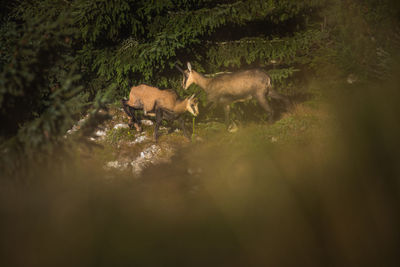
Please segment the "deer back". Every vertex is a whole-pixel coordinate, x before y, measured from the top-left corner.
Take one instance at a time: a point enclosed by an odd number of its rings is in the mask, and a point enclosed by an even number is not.
[[[253,94],[260,90],[261,91],[267,90],[267,86],[270,82],[269,76],[264,72],[260,70],[256,69],[254,70],[249,70],[237,72],[235,73],[225,74],[216,77],[209,82],[209,86],[208,90],[209,94],[214,95],[242,95]]]
[[[157,88],[142,84],[142,85],[132,87],[130,92],[129,101],[126,103],[130,106],[148,111],[154,110],[156,103],[160,107],[166,109],[170,109],[172,110],[175,104],[177,96],[173,91],[169,90],[161,90]]]

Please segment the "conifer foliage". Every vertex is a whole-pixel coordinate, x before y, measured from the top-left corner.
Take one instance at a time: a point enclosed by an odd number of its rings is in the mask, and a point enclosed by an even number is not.
[[[75,10],[77,26],[82,34],[84,45],[80,55],[97,73],[99,77],[103,77],[107,80],[112,79],[124,88],[126,93],[130,84],[145,82],[164,87],[172,86],[171,73],[174,62],[192,60],[197,68],[209,72],[241,68],[253,64],[271,67],[270,61],[277,62],[284,70],[281,75],[275,70],[275,75],[278,80],[292,72],[297,53],[305,54],[319,37],[309,21],[324,1],[264,1],[258,0],[236,1],[127,1],[92,1],[88,2],[76,1],[72,8]]]

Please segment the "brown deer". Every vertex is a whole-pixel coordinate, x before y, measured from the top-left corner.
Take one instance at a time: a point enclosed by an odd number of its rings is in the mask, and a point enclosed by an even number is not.
[[[268,114],[269,123],[273,121],[274,112],[271,108],[266,98],[267,96],[284,102],[287,109],[290,105],[289,100],[284,96],[280,94],[271,87],[271,79],[267,73],[260,69],[245,70],[233,73],[224,74],[211,78],[206,77],[192,69],[189,61],[187,64],[188,69],[184,71],[176,65],[177,69],[181,71],[184,74],[182,87],[186,90],[192,83],[196,84],[204,90],[207,94],[208,100],[215,105],[222,105],[224,108],[226,125],[229,126],[229,120],[230,104],[237,102],[242,102],[250,99],[255,98],[259,104]]]
[[[135,114],[137,110],[142,110],[145,117],[156,117],[154,136],[156,142],[158,139],[158,131],[163,119],[167,120],[171,125],[174,120],[179,119],[181,127],[185,136],[189,138],[185,127],[183,118],[181,115],[186,111],[190,112],[193,116],[198,116],[198,101],[193,95],[183,100],[179,100],[175,92],[171,90],[163,90],[143,84],[131,88],[129,100],[122,100],[123,109],[130,118],[129,125],[130,127],[134,126],[137,131],[141,131],[141,118]]]

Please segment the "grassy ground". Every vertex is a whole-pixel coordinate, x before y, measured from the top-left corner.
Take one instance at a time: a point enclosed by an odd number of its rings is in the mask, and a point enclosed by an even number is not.
[[[135,178],[141,175],[142,170],[164,162],[177,164],[170,159],[174,154],[187,152],[190,148],[199,149],[203,147],[213,147],[217,149],[222,144],[227,144],[235,146],[243,143],[254,147],[262,145],[287,146],[292,144],[301,145],[309,145],[311,135],[317,133],[321,127],[322,115],[321,109],[310,107],[306,104],[295,105],[290,112],[283,113],[280,119],[271,125],[263,121],[239,122],[237,131],[233,132],[226,131],[225,125],[217,120],[195,123],[194,130],[191,140],[187,139],[180,130],[169,133],[167,128],[161,127],[161,135],[157,143],[153,139],[154,125],[143,125],[143,132],[139,133],[133,129],[125,128],[113,129],[116,124],[127,123],[128,117],[117,107],[111,107],[110,112],[113,118],[102,126],[106,131],[106,136],[97,139],[96,143],[101,145],[85,152],[81,153],[96,164],[107,168],[110,163],[113,168],[108,168],[114,177],[116,171]],[[188,116],[186,125],[188,129],[193,128],[192,122]]]

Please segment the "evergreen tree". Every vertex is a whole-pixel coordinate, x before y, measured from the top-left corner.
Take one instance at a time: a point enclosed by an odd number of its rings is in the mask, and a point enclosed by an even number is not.
[[[0,167],[2,174],[10,174],[25,165],[28,161],[32,164],[46,163],[49,158],[54,160],[58,154],[62,158],[65,141],[63,137],[83,111],[87,109],[88,98],[83,89],[83,84],[74,55],[74,40],[76,36],[76,28],[70,27],[72,23],[70,13],[54,9],[54,13],[39,12],[29,15],[32,10],[28,9],[27,2],[23,2],[15,11],[11,17],[4,21],[0,30],[2,34],[0,45],[2,53],[0,69],[0,118],[2,123],[0,145],[1,156]],[[95,113],[104,106],[104,100],[99,98],[94,109]],[[44,1],[40,4],[47,4],[52,1]]]
[[[144,82],[163,87],[177,87],[171,78],[180,75],[172,68],[176,61],[192,61],[197,69],[211,72],[237,69],[256,65],[267,68],[274,67],[273,80],[281,81],[294,73],[297,64],[306,64],[305,56],[320,37],[312,20],[319,8],[323,5],[325,1],[264,1],[258,0],[236,1],[165,1],[93,1],[89,2],[77,1],[71,6],[75,11],[78,27],[81,32],[84,44],[80,56],[83,62],[91,66],[98,76],[108,80],[112,79],[120,85],[122,94],[126,94],[130,85]]]

